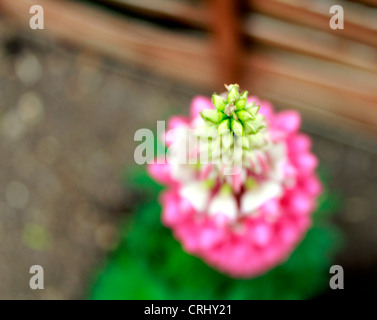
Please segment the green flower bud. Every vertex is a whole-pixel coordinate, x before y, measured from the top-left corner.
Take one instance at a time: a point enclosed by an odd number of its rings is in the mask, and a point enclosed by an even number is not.
[[[254,126],[257,130],[258,131],[265,127],[264,122],[265,124],[265,119],[263,115],[257,114],[255,118],[255,121],[253,123]]]
[[[223,119],[224,115],[222,112],[216,110],[208,109],[204,109],[200,114],[204,120],[217,124],[218,123]]]
[[[248,102],[245,107],[245,108],[248,112],[251,108],[256,106],[255,102]]]
[[[232,117],[231,123],[231,127],[233,131],[236,135],[241,137],[243,133],[243,127],[240,121],[236,120],[233,118]]]
[[[239,98],[239,86],[236,84],[232,85],[230,85],[228,86],[229,94],[228,92],[228,97],[227,101],[228,103],[233,101],[233,102],[238,100]]]
[[[212,101],[215,107],[218,111],[224,111],[224,109],[227,103],[226,102],[222,97],[216,94],[213,94],[212,99]]]
[[[248,95],[248,91],[245,90],[240,96],[240,99],[243,99],[247,101]]]
[[[259,112],[260,106],[261,105],[255,105],[255,103],[252,103],[254,104],[246,108],[249,113],[253,116],[256,117],[257,113]]]
[[[208,154],[212,155],[216,150],[220,150],[221,144],[221,138],[216,138],[218,139],[212,140],[212,141],[210,149],[210,153]]]
[[[265,121],[263,116],[258,114],[260,106],[255,103],[247,103],[248,93],[247,91],[240,93],[240,89],[238,84],[225,85],[228,92],[227,97],[214,94],[212,96],[212,100],[215,110],[211,109],[206,109],[201,112],[202,118],[207,122],[203,129],[202,136],[213,136],[209,146],[211,157],[217,157],[221,150],[229,150],[233,145],[236,139],[238,144],[242,145],[243,149],[249,150],[265,143],[265,141],[259,137],[253,137],[264,127]]]
[[[246,104],[246,100],[242,99],[239,99],[235,104],[235,105],[237,108],[237,110],[241,110],[245,108]]]
[[[248,111],[244,110],[239,110],[241,111],[237,111],[236,114],[239,119],[244,122],[246,122],[250,120],[254,120],[255,119],[254,116],[251,115]]]
[[[263,134],[259,133],[257,133],[257,134],[249,136],[250,146],[252,148],[259,148],[265,145],[266,145],[267,142]]]
[[[218,129],[218,133],[220,136],[227,133],[230,133],[230,123],[229,119],[226,119],[224,120],[219,124]]]
[[[257,133],[257,128],[255,127],[253,122],[251,121],[247,121],[249,122],[245,122],[244,125],[245,133],[248,134],[253,134]]]
[[[230,148],[233,144],[234,140],[233,134],[229,134],[231,133],[227,134],[226,134],[222,136],[222,145],[224,150],[226,150]]]
[[[244,137],[246,136],[242,137],[242,148],[248,150],[250,150],[250,142],[248,138],[249,137]]]
[[[248,91],[244,91],[240,96],[240,97],[236,103],[235,104],[237,108],[237,110],[241,110],[244,109],[247,103]]]

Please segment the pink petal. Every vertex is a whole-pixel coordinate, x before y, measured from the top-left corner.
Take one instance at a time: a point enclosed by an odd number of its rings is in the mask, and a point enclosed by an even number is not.
[[[189,120],[187,117],[181,116],[172,116],[168,121],[168,130],[176,129],[181,127],[184,126],[184,127],[188,125],[189,124]]]
[[[273,123],[273,127],[280,130],[284,131],[288,133],[293,133],[297,131],[300,128],[301,122],[300,114],[297,112],[292,110],[290,111],[284,111],[280,112],[276,115]]]
[[[210,98],[203,96],[198,96],[194,98],[191,103],[190,112],[191,118],[196,118],[199,114],[202,111],[209,108],[214,109],[214,107]]]
[[[162,184],[171,185],[175,183],[175,181],[171,178],[170,173],[170,168],[169,164],[166,160],[165,163],[160,164],[156,163],[151,164],[147,166],[148,174],[149,172],[150,176]]]
[[[254,244],[255,244],[262,247],[266,246],[269,242],[271,238],[272,234],[271,233],[271,228],[268,223],[257,223],[259,224],[255,225],[252,231],[253,232],[253,236]]]
[[[200,179],[203,180],[207,179],[212,170],[213,166],[212,164],[207,164],[207,166],[206,164],[202,170],[201,169],[200,175]]]
[[[292,136],[288,139],[287,143],[289,152],[292,153],[299,153],[308,152],[310,149],[312,145],[312,141],[310,137],[308,135],[304,134],[299,134]]]
[[[204,249],[208,249],[214,246],[218,243],[223,239],[224,235],[223,229],[212,225],[208,225],[202,229],[200,235],[200,243],[202,248]]]
[[[268,121],[272,120],[274,115],[274,110],[273,106],[270,102],[266,101],[262,101],[261,106],[259,113],[265,116],[267,120]]]
[[[318,160],[317,157],[310,153],[302,153],[294,156],[292,160],[295,165],[296,165],[297,169],[299,175],[308,174],[314,171],[318,164]]]
[[[302,188],[309,194],[313,196],[318,196],[322,191],[322,186],[320,181],[316,175],[307,175],[309,176],[305,176],[301,177],[299,183]]]
[[[164,192],[161,197],[161,201],[163,209],[163,213],[162,217],[163,223],[167,226],[172,226],[179,222],[183,218],[185,214],[179,210],[179,198],[172,192]]]
[[[295,191],[291,193],[288,204],[290,212],[295,215],[307,215],[312,211],[313,207],[313,198],[305,193],[300,191]]]
[[[235,174],[231,176],[232,186],[235,193],[239,193],[241,189],[243,183],[242,179],[242,175],[240,174]]]
[[[301,235],[297,229],[294,224],[287,221],[288,222],[283,223],[280,227],[279,235],[281,240],[284,243],[288,245],[292,245],[296,243]]]

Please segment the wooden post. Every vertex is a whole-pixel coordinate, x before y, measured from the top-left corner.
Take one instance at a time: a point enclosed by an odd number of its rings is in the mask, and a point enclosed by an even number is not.
[[[214,37],[214,57],[216,58],[220,77],[215,85],[220,87],[218,89],[224,89],[224,84],[237,83],[240,79],[240,64],[242,52],[241,45],[241,32],[240,19],[238,16],[238,1],[234,0],[209,0],[209,5],[208,7],[210,19],[210,27]]]

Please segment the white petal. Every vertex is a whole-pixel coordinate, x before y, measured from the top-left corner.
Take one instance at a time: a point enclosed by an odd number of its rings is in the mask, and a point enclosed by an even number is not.
[[[199,182],[193,182],[183,186],[180,190],[180,196],[188,200],[193,207],[196,211],[202,212],[206,210],[209,199],[210,193],[210,191],[203,183]]]
[[[188,164],[188,152],[190,151],[189,144],[187,143],[189,136],[189,129],[187,126],[183,126],[169,131],[169,133],[172,134],[172,138],[174,138],[174,141],[168,149],[167,156],[167,160],[170,165],[171,174],[172,178],[178,181],[183,182],[187,182],[193,180],[195,176],[195,171],[193,167]]]
[[[218,194],[212,200],[209,207],[208,213],[211,215],[222,214],[226,216],[230,219],[232,220],[236,219],[238,211],[237,203],[233,195],[232,194],[228,195],[224,195]]]
[[[189,127],[180,127],[168,131],[167,134],[169,141],[172,141],[172,144],[168,147],[167,154],[167,158],[169,162],[185,163],[189,149],[188,151]]]
[[[274,162],[278,162],[285,159],[286,157],[287,152],[286,147],[283,143],[278,143],[271,145],[271,146],[268,151],[272,161]]]
[[[282,181],[284,178],[285,177],[284,172],[284,167],[285,165],[283,161],[280,162],[272,165],[271,169],[268,174],[268,178],[272,180],[278,181]]]
[[[173,179],[182,182],[182,183],[186,183],[192,181],[195,177],[195,171],[193,167],[189,165],[172,163],[170,165],[170,172]]]
[[[282,193],[282,187],[279,183],[270,181],[272,182],[265,182],[261,184],[256,188],[252,190],[248,191],[242,196],[241,201],[241,212],[245,214],[249,213],[257,209],[269,200],[273,198],[280,197]]]
[[[284,171],[283,169],[285,164],[287,160],[286,159],[287,154],[286,146],[282,143],[277,143],[279,144],[274,144],[269,150],[268,152],[272,162],[271,165],[271,169],[268,176],[270,179],[278,181],[282,181],[284,178]]]

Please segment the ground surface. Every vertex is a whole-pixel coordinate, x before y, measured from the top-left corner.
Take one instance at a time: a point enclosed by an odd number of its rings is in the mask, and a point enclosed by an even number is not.
[[[154,128],[157,120],[162,120],[171,112],[187,113],[190,100],[197,91],[148,73],[131,66],[119,63],[47,39],[35,41],[21,37],[21,33],[0,20],[0,299],[61,299],[86,297],[92,273],[101,263],[105,255],[115,247],[117,240],[117,222],[135,199],[130,191],[121,187],[120,177],[124,169],[134,165],[133,152],[136,145],[133,139],[135,131],[141,127]],[[329,189],[342,195],[345,204],[336,219],[347,235],[346,246],[338,261],[350,268],[370,268],[377,263],[377,201],[376,193],[377,179],[377,156],[370,151],[364,151],[319,135],[313,134],[315,151],[322,162],[322,168],[329,176]],[[43,265],[45,272],[46,290],[31,291],[29,287],[29,268],[36,264]],[[314,131],[309,119],[304,119],[304,127]]]

